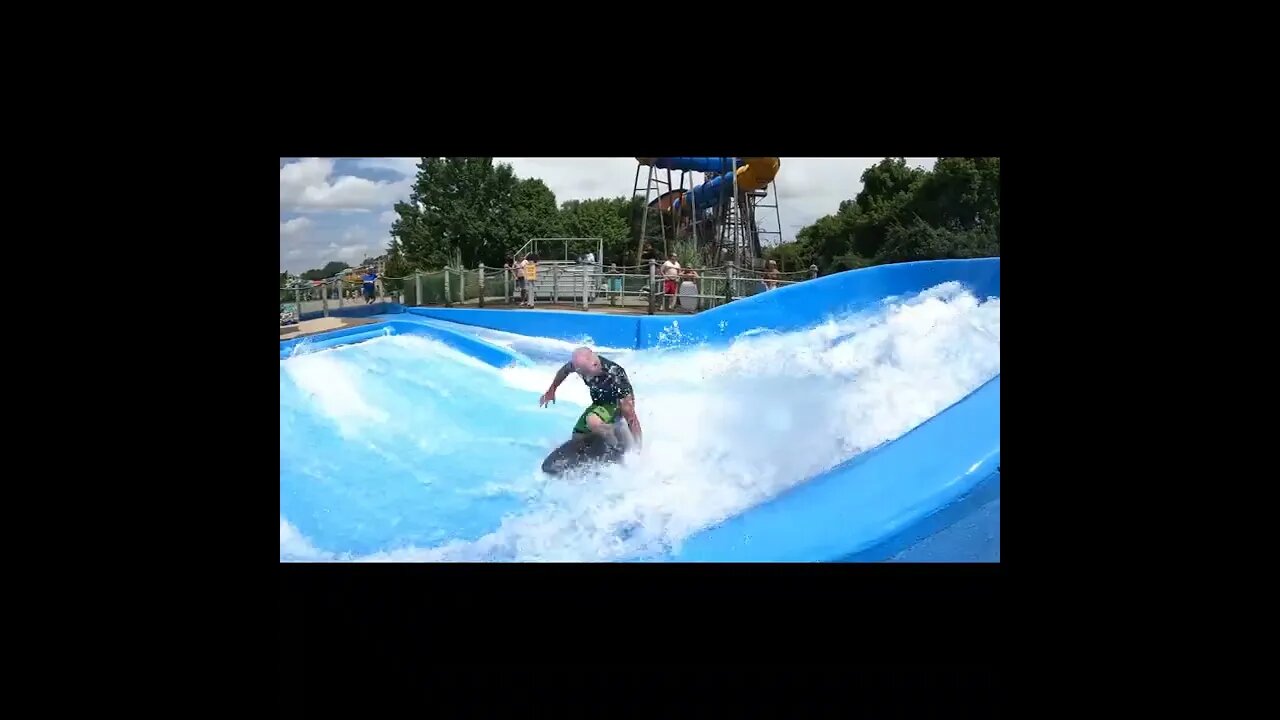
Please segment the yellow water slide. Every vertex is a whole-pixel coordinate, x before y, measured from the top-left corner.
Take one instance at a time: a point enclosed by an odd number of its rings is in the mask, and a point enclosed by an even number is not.
[[[775,178],[780,168],[780,158],[774,157],[749,157],[742,159],[744,163],[737,169],[737,183],[739,190],[752,191],[766,188]]]

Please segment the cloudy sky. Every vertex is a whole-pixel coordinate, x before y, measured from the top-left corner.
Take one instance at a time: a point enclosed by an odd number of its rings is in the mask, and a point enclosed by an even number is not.
[[[417,158],[285,158],[280,160],[280,269],[295,272],[321,267],[331,259],[355,264],[367,256],[382,254],[390,240],[388,230],[394,218],[393,203],[407,198],[416,172]],[[782,238],[790,241],[799,229],[836,209],[839,203],[858,194],[862,172],[882,158],[783,158],[776,181]],[[495,162],[509,162],[519,177],[540,177],[555,194],[558,203],[568,200],[630,195],[637,165],[635,158],[495,158]],[[909,164],[931,169],[935,158],[906,158]],[[701,173],[694,173],[693,185],[702,181]],[[765,229],[775,230],[776,221],[769,220]]]

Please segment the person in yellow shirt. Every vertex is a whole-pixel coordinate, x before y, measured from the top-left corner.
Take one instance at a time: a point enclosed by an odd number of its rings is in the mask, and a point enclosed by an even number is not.
[[[524,273],[525,281],[524,285],[526,294],[525,303],[526,307],[533,308],[535,299],[534,284],[536,282],[538,269],[537,266],[538,259],[535,253],[529,253],[521,264]]]

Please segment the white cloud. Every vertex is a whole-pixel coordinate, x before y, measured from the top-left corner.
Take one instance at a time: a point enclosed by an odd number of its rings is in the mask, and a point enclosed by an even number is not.
[[[311,219],[306,217],[297,217],[280,224],[280,229],[281,235],[291,235],[299,233],[310,227],[313,223]]]
[[[359,262],[367,257],[379,255],[384,249],[375,242],[375,233],[367,227],[357,225],[349,227],[342,231],[339,239],[329,243],[324,256],[327,260],[337,260],[353,264]]]
[[[288,209],[299,212],[312,212],[326,210],[365,211],[380,209],[408,196],[413,179],[407,178],[397,181],[377,181],[350,175],[339,176],[331,179],[334,167],[334,159],[308,158],[284,165],[280,170],[280,199],[282,210]]]
[[[382,169],[396,172],[405,177],[416,177],[417,171],[417,165],[421,158],[360,158],[356,160],[357,167],[368,169]]]
[[[295,162],[287,164],[280,168],[280,178],[282,203],[287,190],[323,183],[332,171],[334,166],[334,160],[325,158],[306,158]]]
[[[350,226],[342,233],[342,239],[344,242],[357,241],[366,241],[371,239],[371,232],[368,228],[361,226]]]
[[[323,255],[325,262],[336,260],[351,263],[357,263],[365,257],[370,246],[364,243],[356,242],[348,242],[340,243],[331,241],[324,249]],[[344,241],[349,239],[344,233]]]
[[[555,194],[558,204],[570,200],[581,200],[598,197],[630,196],[632,191],[636,165],[635,158],[597,158],[494,158],[495,163],[510,163],[515,173],[522,178],[539,177]]]
[[[387,210],[379,215],[379,222],[385,225],[389,226],[399,218],[398,213],[393,210]]]
[[[352,245],[339,248],[338,255],[339,259],[352,263],[359,262],[369,255],[369,247],[365,245]]]

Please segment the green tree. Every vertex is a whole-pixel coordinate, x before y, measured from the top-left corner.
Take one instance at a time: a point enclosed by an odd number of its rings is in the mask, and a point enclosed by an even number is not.
[[[386,261],[384,267],[384,275],[383,282],[386,289],[393,292],[403,292],[405,285],[404,279],[412,275],[414,271],[422,268],[417,267],[406,258],[398,244],[394,240],[388,248]]]
[[[886,241],[876,254],[876,262],[898,262],[930,259],[998,256],[1000,252],[999,183],[999,158],[944,157],[938,160],[932,172],[924,177],[903,209],[899,222],[890,228]]]
[[[1000,255],[998,228],[993,226],[962,228],[957,223],[949,227],[932,226],[919,218],[906,226],[896,226],[890,229],[888,240],[876,259],[876,263],[887,263],[934,259],[987,257]]]
[[[415,264],[441,268],[457,255],[465,267],[474,267],[480,262],[501,264],[502,255],[511,243],[512,228],[511,210],[513,194],[518,182],[509,164],[494,164],[492,158],[423,158],[408,201],[396,204],[397,219],[389,232],[400,237],[405,257]]]
[[[767,260],[776,260],[780,272],[793,272],[801,270],[807,270],[811,265],[815,264],[808,246],[798,241],[793,241],[766,248],[764,255]]]
[[[856,218],[851,218],[852,254],[865,258],[874,258],[888,238],[889,228],[902,223],[904,209],[928,173],[921,169],[908,167],[904,158],[888,158],[864,171],[862,176],[863,188],[855,199],[859,212]]]
[[[887,158],[863,173],[863,188],[854,199],[842,202],[836,213],[823,217],[797,232],[796,257],[807,257],[824,272],[837,272],[874,264],[915,260],[999,255],[999,158],[940,158],[931,172],[906,166],[904,158]]]
[[[529,178],[518,181],[511,195],[508,217],[509,225],[497,256],[486,259],[486,264],[495,263],[500,266],[507,256],[516,251],[532,238],[561,236],[563,224],[561,213],[557,207],[555,195],[541,179]]]
[[[935,226],[957,225],[961,228],[972,228],[984,223],[998,222],[999,210],[999,158],[969,158],[947,157],[938,159],[933,171],[922,182],[905,209],[908,215]]]
[[[850,254],[853,243],[853,230],[861,216],[857,205],[850,201],[845,201],[841,205],[838,213],[821,217],[813,224],[802,228],[797,234],[797,241],[801,247],[798,253],[823,269],[829,266],[835,257]]]
[[[493,164],[492,158],[423,158],[409,199],[394,206],[397,215],[389,234],[400,238],[400,244],[391,243],[405,267],[427,270],[444,267],[459,256],[464,267],[472,268],[483,262],[488,267],[500,267],[507,257],[531,238],[561,235],[561,219],[554,194],[541,179],[518,179],[508,164]]]
[[[622,197],[567,201],[562,203],[560,211],[563,233],[566,237],[587,238],[599,237],[603,240],[604,256],[600,261],[622,263],[627,254],[627,249],[631,231],[630,217],[634,203]],[[572,255],[598,251],[594,243],[586,240],[579,240],[569,249]]]

